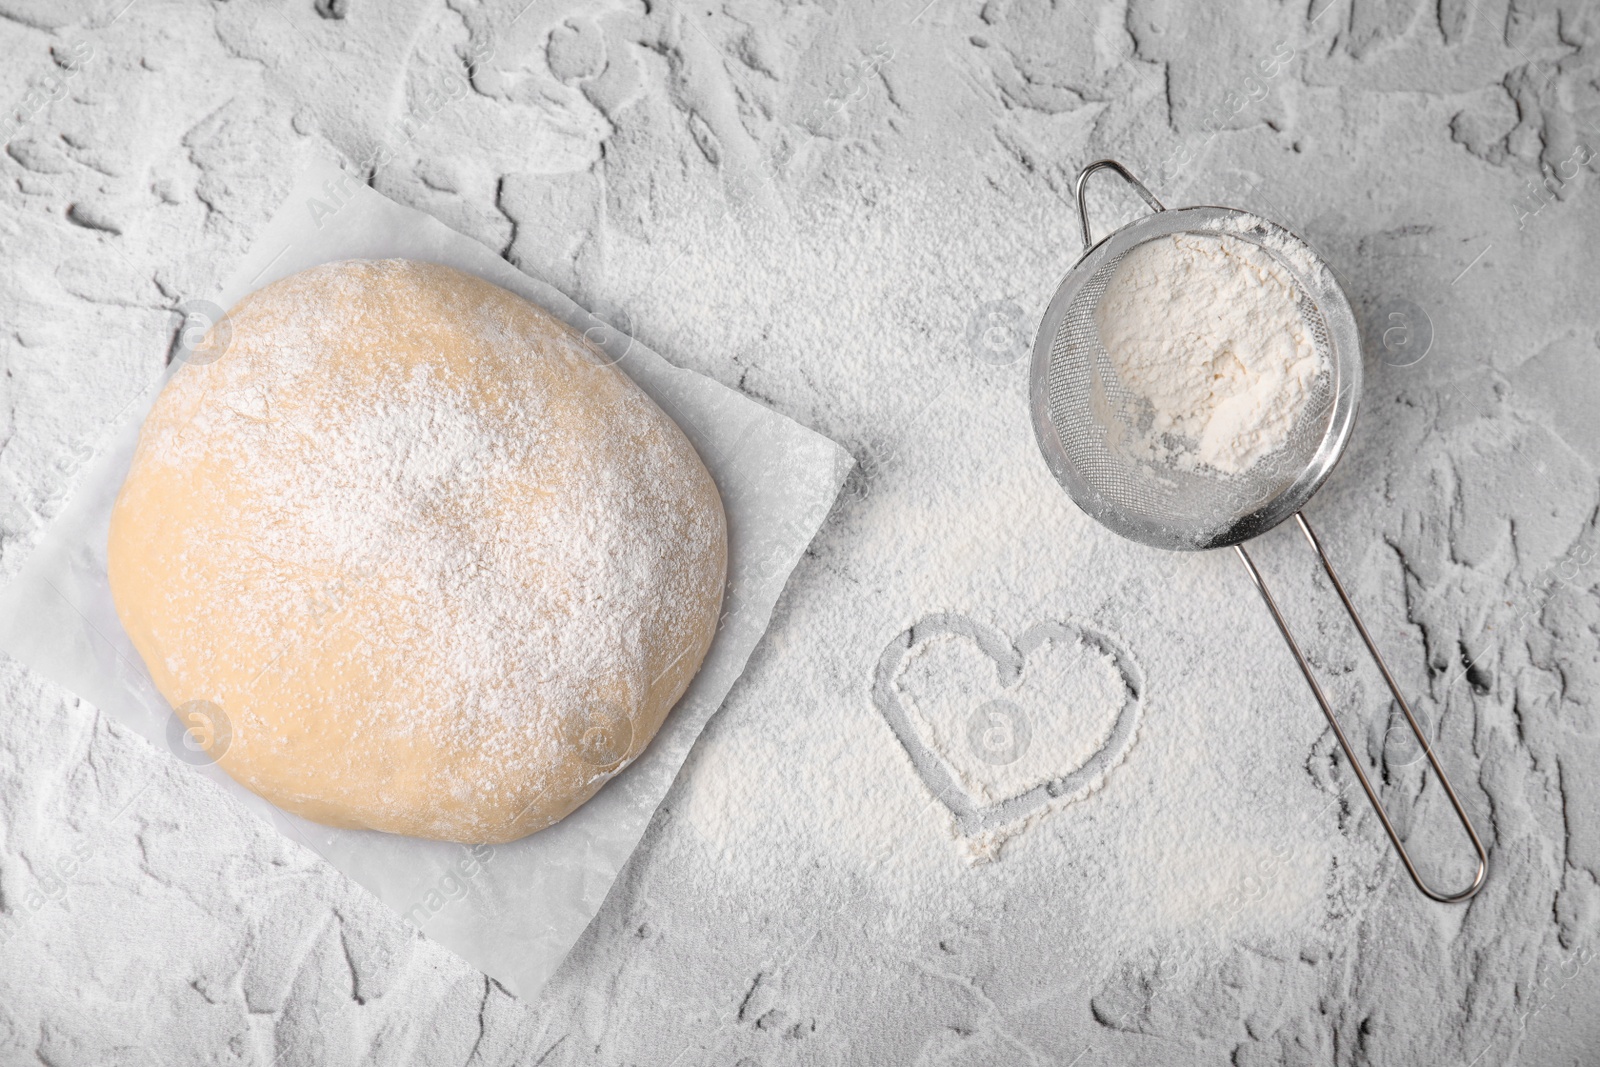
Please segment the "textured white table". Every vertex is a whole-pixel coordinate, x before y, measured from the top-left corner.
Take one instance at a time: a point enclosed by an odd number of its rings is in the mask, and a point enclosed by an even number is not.
[[[488,244],[654,346],[847,444],[864,467],[792,580],[768,635],[586,936],[543,996],[524,1005],[407,927],[311,854],[240,813],[208,784],[14,663],[0,662],[0,1064],[373,1063],[1589,1063],[1599,1054],[1600,604],[1596,596],[1600,219],[1589,158],[1600,150],[1600,20],[1592,6],[1461,1],[1293,5],[726,2],[437,4],[0,0],[0,100],[13,101],[0,168],[0,572],[14,572],[63,498],[93,442],[166,357],[182,302],[227,273],[308,152],[342,153],[381,190]],[[1427,905],[1399,872],[1267,619],[1227,554],[1181,559],[1122,544],[1071,509],[1033,451],[1010,323],[1025,332],[1079,248],[1069,183],[1079,165],[1106,154],[1144,173],[1168,204],[1228,202],[1283,221],[1325,253],[1366,322],[1429,321],[1432,343],[1418,363],[1374,349],[1355,444],[1311,510],[1428,720],[1494,855],[1491,883],[1468,909]],[[1085,617],[1128,642],[1150,683],[1139,741],[1099,793],[1046,814],[988,864],[969,865],[871,701],[872,668],[905,626],[939,611],[961,611],[1014,634],[1044,615]],[[1431,857],[1452,849],[1436,796],[1397,750],[1374,685],[1299,545],[1283,530],[1260,548],[1374,761]],[[1136,207],[1108,186],[1095,202],[1108,224]]]

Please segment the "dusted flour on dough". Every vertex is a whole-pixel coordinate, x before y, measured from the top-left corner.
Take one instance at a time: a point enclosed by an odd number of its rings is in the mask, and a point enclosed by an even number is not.
[[[282,807],[320,822],[473,843],[511,841],[566,816],[644,749],[699,667],[716,628],[725,575],[726,524],[715,485],[680,428],[619,370],[602,362],[568,326],[513,294],[451,268],[402,260],[348,261],[307,269],[250,295],[229,313],[232,336],[216,362],[181,367],[151,410],[111,521],[108,561],[118,613],[161,691],[177,709],[196,701],[231,731],[214,758],[236,780]]]
[[[1116,269],[1094,314],[1101,340],[1124,387],[1151,402],[1154,420],[1135,445],[1151,458],[1188,470],[1203,465],[1225,474],[1239,474],[1285,443],[1324,363],[1299,306],[1300,292],[1291,274],[1265,250],[1233,236],[1183,233],[1147,241],[1128,252]]]

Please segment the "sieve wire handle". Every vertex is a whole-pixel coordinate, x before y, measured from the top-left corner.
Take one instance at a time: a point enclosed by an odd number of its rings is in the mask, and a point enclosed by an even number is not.
[[[1466,889],[1453,893],[1443,893],[1430,887],[1419,874],[1344,731],[1337,720],[1330,704],[1256,566],[1242,545],[1234,545],[1296,660],[1349,762],[1412,879],[1422,893],[1440,903],[1459,903],[1472,898],[1484,884],[1488,869],[1488,858],[1483,845],[1446,773],[1334,569],[1330,559],[1303,514],[1297,512],[1295,518],[1321,563],[1444,789],[1478,856],[1477,873]]]
[[[1085,195],[1086,179],[1094,172],[1101,169],[1112,169],[1135,189],[1146,203],[1156,212],[1164,211],[1164,207],[1142,182],[1118,161],[1108,158],[1094,161],[1083,168],[1078,175],[1075,188],[1077,204],[1080,216],[1084,246],[1087,251],[1094,244],[1091,234]]]

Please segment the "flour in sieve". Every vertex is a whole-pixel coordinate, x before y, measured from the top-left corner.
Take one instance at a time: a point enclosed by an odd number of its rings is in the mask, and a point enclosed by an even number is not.
[[[1300,308],[1301,293],[1292,276],[1269,252],[1231,235],[1182,233],[1142,243],[1122,259],[1094,313],[1100,337],[1123,386],[1152,405],[1153,418],[1147,433],[1134,433],[1134,446],[1147,457],[1185,470],[1205,467],[1226,475],[1239,474],[1285,443],[1324,363]]]

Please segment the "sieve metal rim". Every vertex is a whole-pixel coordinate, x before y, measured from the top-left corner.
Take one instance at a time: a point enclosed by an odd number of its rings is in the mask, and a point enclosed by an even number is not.
[[[1030,373],[1030,406],[1037,442],[1053,475],[1082,511],[1117,534],[1150,546],[1178,550],[1199,550],[1239,544],[1271,529],[1300,510],[1331,474],[1350,439],[1361,393],[1362,361],[1359,332],[1350,302],[1323,260],[1304,240],[1286,228],[1246,210],[1212,205],[1161,210],[1152,197],[1148,199],[1158,210],[1124,225],[1087,249],[1063,278],[1042,317],[1034,345]],[[1125,515],[1074,468],[1050,416],[1049,387],[1052,354],[1061,325],[1078,294],[1104,264],[1147,240],[1180,232],[1194,232],[1215,236],[1241,230],[1271,237],[1299,248],[1318,269],[1308,274],[1279,255],[1320,314],[1329,340],[1332,405],[1324,434],[1306,467],[1285,487],[1219,530],[1192,539],[1178,538]]]

